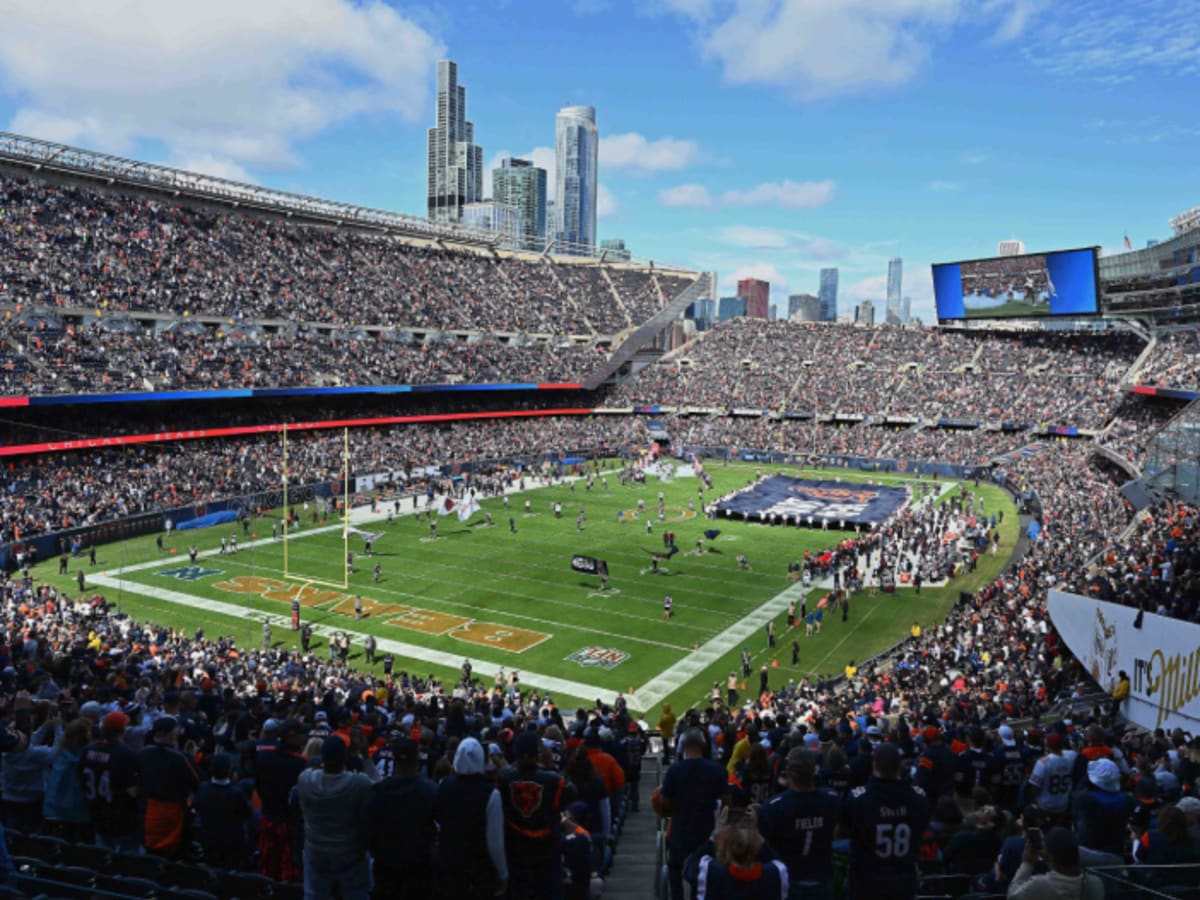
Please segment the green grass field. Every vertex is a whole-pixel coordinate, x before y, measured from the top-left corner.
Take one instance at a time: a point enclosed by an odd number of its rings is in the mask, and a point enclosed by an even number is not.
[[[191,632],[202,626],[207,636],[230,635],[246,647],[260,647],[263,618],[271,617],[274,641],[289,649],[299,638],[288,626],[292,598],[301,599],[303,619],[315,624],[317,653],[326,653],[326,636],[339,629],[351,634],[353,664],[365,668],[361,640],[369,632],[397,657],[396,669],[454,679],[463,657],[472,658],[477,676],[489,678],[497,666],[520,671],[523,685],[549,692],[559,704],[573,705],[633,689],[631,708],[642,712],[668,700],[678,711],[706,700],[713,681],[726,679],[744,645],[754,654],[754,666],[770,665],[772,686],[791,678],[840,672],[850,659],[862,660],[904,638],[915,621],[926,627],[942,621],[961,590],[973,590],[995,577],[1015,546],[1019,522],[1009,497],[992,485],[979,486],[989,512],[1004,509],[1001,553],[945,587],[874,595],[865,590],[852,600],[849,622],[828,614],[821,634],[807,639],[799,628],[800,664],[793,668],[785,615],[789,597],[801,598],[803,588],[788,581],[787,563],[835,544],[844,534],[723,521],[711,523],[687,510],[699,483],[694,477],[625,488],[610,474],[609,489],[556,486],[511,495],[507,512],[499,497],[482,502],[496,523],[488,528],[481,512],[465,525],[452,516],[440,518],[437,540],[430,540],[428,522],[409,515],[358,527],[383,532],[372,559],[361,558],[362,540],[351,535],[357,570],[341,590],[345,570],[341,524],[305,525],[288,541],[288,578],[284,577],[283,542],[271,539],[272,518],[257,519],[237,555],[218,555],[215,548],[234,525],[170,535],[161,554],[152,536],[101,546],[94,569],[85,557],[71,560],[69,576],[57,576],[58,559],[39,564],[34,576],[76,594],[75,572],[83,567],[90,591],[100,591],[131,616]],[[755,465],[711,465],[718,494],[754,479]],[[572,554],[598,556],[610,565],[609,589],[601,595],[598,580],[571,570]],[[769,467],[770,471],[885,483],[904,482],[900,476]],[[664,530],[675,531],[680,552],[651,574],[651,552],[662,550]],[[630,520],[640,496],[654,521],[648,535],[644,518]],[[697,556],[696,541],[711,526],[722,533]],[[775,620],[779,646],[767,651],[766,621]],[[568,658],[587,648],[610,650],[584,662]],[[187,547],[194,542],[202,552],[196,570],[189,567]],[[657,492],[665,491],[666,522],[657,522]],[[576,532],[575,515],[581,503],[586,511],[585,531]],[[362,595],[365,617],[355,620],[352,597]],[[663,596],[673,595],[674,617],[664,620]],[[382,579],[375,585],[371,570],[376,561],[382,565]],[[737,554],[748,556],[750,571],[739,571]],[[550,511],[555,500],[564,504],[561,520]],[[810,606],[826,592],[814,586]],[[509,514],[516,519],[517,533],[508,530]]]

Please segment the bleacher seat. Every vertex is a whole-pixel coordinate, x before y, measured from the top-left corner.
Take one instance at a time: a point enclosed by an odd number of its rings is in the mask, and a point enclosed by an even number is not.
[[[220,882],[218,876],[205,866],[185,863],[168,863],[156,880],[163,885],[184,890],[194,890],[210,893],[218,893]]]
[[[158,857],[138,854],[116,854],[112,857],[111,870],[114,875],[130,878],[140,878],[157,881],[161,875],[165,861]]]
[[[253,873],[226,871],[222,871],[218,873],[220,880],[219,894],[227,900],[258,900],[278,895],[276,883],[264,876]]]
[[[107,849],[90,844],[76,843],[66,843],[61,850],[61,861],[64,865],[85,867],[101,872],[108,871],[112,863],[112,853]]]
[[[134,898],[154,898],[159,892],[159,885],[155,882],[147,879],[116,876],[102,876],[97,882],[95,886],[101,890]],[[163,892],[171,895],[176,892]]]

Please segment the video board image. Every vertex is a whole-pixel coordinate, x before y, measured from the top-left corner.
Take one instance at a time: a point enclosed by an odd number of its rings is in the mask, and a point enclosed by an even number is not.
[[[937,315],[940,320],[1030,317],[1097,314],[1098,298],[1095,248],[1087,248],[933,265],[933,275]]]

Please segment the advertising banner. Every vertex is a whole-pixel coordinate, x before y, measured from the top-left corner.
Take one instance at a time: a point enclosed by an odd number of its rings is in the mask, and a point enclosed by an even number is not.
[[[1120,671],[1125,671],[1131,679],[1130,694],[1121,711],[1128,719],[1147,729],[1179,727],[1194,734],[1200,731],[1200,625],[1145,612],[1140,628],[1134,627],[1138,609],[1052,589],[1046,601],[1052,621],[1067,645],[1103,689],[1112,690]]]

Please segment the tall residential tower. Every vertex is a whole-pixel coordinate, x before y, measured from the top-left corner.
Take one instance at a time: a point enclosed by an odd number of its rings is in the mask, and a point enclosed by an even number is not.
[[[902,258],[892,258],[888,264],[885,321],[889,324],[902,324],[904,321],[902,313]]]
[[[432,221],[457,223],[461,219],[463,205],[483,200],[482,187],[483,163],[482,149],[474,143],[473,124],[465,119],[465,88],[458,83],[456,62],[445,60],[437,62],[436,126],[428,130],[427,147],[428,170],[427,199],[428,218]]]
[[[493,170],[493,200],[516,209],[520,221],[522,244],[525,248],[540,251],[545,247],[546,227],[547,174],[545,169],[534,166],[531,161],[517,158],[504,158],[499,167]]]
[[[561,253],[586,254],[593,252],[596,242],[598,155],[598,133],[595,120],[595,108],[587,106],[571,106],[560,110],[556,119],[556,180],[554,196],[554,213],[556,224],[556,251]]]

